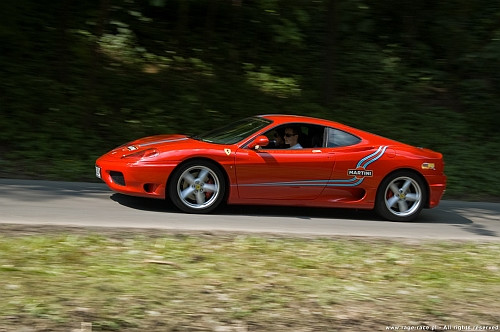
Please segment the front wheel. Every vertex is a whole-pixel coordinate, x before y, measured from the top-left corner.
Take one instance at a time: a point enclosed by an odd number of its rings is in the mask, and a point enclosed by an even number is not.
[[[375,209],[378,214],[384,218],[393,221],[410,221],[416,218],[422,209],[426,200],[426,194],[425,185],[422,179],[417,175],[408,171],[399,171],[390,175],[383,180],[378,190],[375,205]]]
[[[212,162],[201,160],[188,162],[182,165],[174,171],[168,188],[169,196],[176,207],[185,212],[192,213],[208,213],[218,207],[224,198],[226,187],[225,179],[221,170]]]

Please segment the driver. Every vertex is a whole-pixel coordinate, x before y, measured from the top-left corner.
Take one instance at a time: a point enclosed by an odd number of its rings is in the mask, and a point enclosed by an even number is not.
[[[298,143],[299,137],[299,131],[298,127],[288,127],[285,129],[285,133],[284,137],[285,143],[289,145],[289,149],[301,149],[303,148],[299,142]]]

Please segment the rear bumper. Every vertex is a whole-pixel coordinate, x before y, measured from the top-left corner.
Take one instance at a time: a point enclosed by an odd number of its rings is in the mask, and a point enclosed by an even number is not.
[[[428,182],[429,186],[429,195],[428,208],[432,208],[436,207],[439,203],[442,197],[445,192],[446,186],[446,182],[447,178],[444,174],[440,176],[431,176],[426,178]]]

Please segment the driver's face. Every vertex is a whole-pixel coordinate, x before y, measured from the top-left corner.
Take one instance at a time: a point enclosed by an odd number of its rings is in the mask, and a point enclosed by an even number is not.
[[[285,131],[284,139],[286,144],[288,144],[291,146],[295,145],[296,144],[298,139],[298,135],[296,134],[294,134],[293,129],[287,128]]]

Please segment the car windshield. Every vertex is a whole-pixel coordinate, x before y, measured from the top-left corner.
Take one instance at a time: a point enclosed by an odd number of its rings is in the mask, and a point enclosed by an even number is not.
[[[192,138],[203,141],[218,144],[234,144],[246,138],[257,131],[267,126],[272,121],[262,118],[254,117],[240,120],[232,123],[221,128],[216,129],[203,134],[192,137]]]

